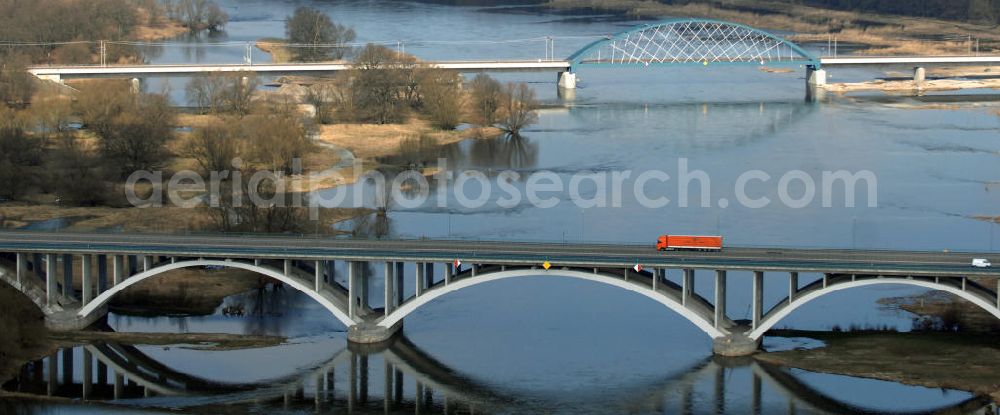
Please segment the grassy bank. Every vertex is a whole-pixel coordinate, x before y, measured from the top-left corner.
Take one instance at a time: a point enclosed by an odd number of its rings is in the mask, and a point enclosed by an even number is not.
[[[55,332],[50,334],[49,339],[63,347],[69,347],[91,343],[114,343],[134,345],[157,345],[162,346],[181,345],[185,348],[196,348],[200,350],[219,351],[269,347],[277,346],[285,342],[285,337],[264,335],[197,333],[128,333],[106,332],[77,331],[73,332]]]
[[[826,347],[809,350],[797,350],[757,354],[754,358],[768,363],[811,371],[883,380],[925,387],[957,389],[990,396],[995,400],[1000,400],[1000,379],[996,375],[1000,370],[1000,335],[948,333],[841,333],[786,330],[775,330],[768,333],[769,336],[814,338],[826,343]]]
[[[262,51],[270,55],[273,63],[287,63],[292,61],[292,55],[290,50],[284,45],[287,43],[284,39],[268,38],[257,40],[255,46]]]
[[[490,139],[503,135],[502,131],[496,128],[471,129],[463,131],[444,131],[433,128],[428,121],[412,118],[405,123],[380,125],[372,124],[338,124],[321,126],[318,140],[350,150],[356,157],[368,160],[405,153],[407,141],[423,138],[428,146],[443,146],[456,143],[464,140],[481,138]]]
[[[911,94],[920,92],[941,91],[953,91],[969,89],[1000,89],[1000,78],[987,79],[966,80],[958,79],[948,79],[928,80],[921,83],[917,83],[911,80],[879,80],[851,83],[832,83],[822,86],[825,90],[836,93],[844,93],[864,91],[877,91],[901,94]]]
[[[724,0],[705,3],[671,4],[640,0],[551,0],[545,5],[557,10],[619,13],[636,18],[689,17],[712,18],[735,22],[766,29],[794,32],[788,39],[798,42],[827,42],[834,33],[840,43],[864,45],[860,53],[873,54],[921,54],[925,55],[967,53],[969,44],[963,41],[925,40],[947,35],[951,37],[970,35],[980,40],[980,51],[987,53],[1000,46],[1000,34],[991,26],[942,20],[834,10],[776,1],[760,1],[751,3],[737,0]]]

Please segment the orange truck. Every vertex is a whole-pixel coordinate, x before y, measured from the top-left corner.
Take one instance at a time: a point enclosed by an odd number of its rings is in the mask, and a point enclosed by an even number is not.
[[[658,238],[657,247],[657,251],[678,250],[720,251],[723,249],[723,238],[720,236],[699,236],[667,235],[663,235]]]

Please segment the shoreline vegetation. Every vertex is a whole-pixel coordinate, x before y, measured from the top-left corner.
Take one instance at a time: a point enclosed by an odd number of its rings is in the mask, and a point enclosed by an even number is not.
[[[956,389],[989,396],[995,401],[1000,401],[1000,379],[995,375],[1000,369],[1000,335],[994,334],[945,333],[845,332],[824,332],[793,330],[773,330],[766,335],[778,337],[805,337],[823,341],[827,345],[816,349],[760,353],[754,356],[757,360],[771,364],[816,372],[890,381],[921,387]]]
[[[874,55],[923,54],[949,54],[968,53],[970,45],[969,41],[937,39],[944,34],[955,36],[969,36],[979,40],[980,52],[990,53],[1000,46],[1000,33],[995,32],[993,23],[973,23],[924,17],[910,17],[867,11],[846,11],[775,0],[750,3],[736,0],[717,0],[710,3],[697,1],[681,4],[671,4],[639,0],[550,0],[542,4],[548,8],[564,11],[610,12],[636,18],[686,17],[719,19],[772,30],[795,32],[788,40],[800,43],[828,43],[835,35],[840,44],[862,47],[855,53]]]
[[[307,80],[273,89],[259,89],[260,82],[253,73],[216,74],[195,78],[184,89],[194,113],[178,113],[165,94],[135,90],[129,82],[108,80],[70,81],[71,88],[58,88],[15,69],[13,79],[0,77],[1,92],[6,105],[0,105],[0,227],[17,228],[36,224],[60,229],[169,233],[195,231],[349,234],[360,237],[385,238],[382,227],[370,226],[370,215],[384,216],[389,208],[321,208],[318,223],[306,219],[308,208],[294,205],[307,192],[346,185],[366,171],[421,166],[428,175],[436,170],[427,164],[444,147],[467,139],[491,139],[514,133],[536,120],[534,112],[538,105],[531,90],[522,84],[502,84],[483,74],[464,87],[457,73],[424,66],[413,57],[370,44],[350,55],[350,70],[332,80]],[[230,270],[197,270],[180,270],[134,286],[109,304],[115,312],[141,315],[153,310],[178,315],[211,315],[224,298],[258,288],[268,283],[254,274]],[[223,180],[219,206],[190,209],[167,204],[152,211],[125,201],[125,177],[136,171],[162,171],[166,179],[181,171],[197,171],[207,178],[209,173],[235,169],[248,178],[255,172],[278,172],[277,178],[254,189],[232,189],[234,180]],[[353,39],[353,30],[331,22],[326,14],[302,7],[289,20],[289,33],[313,39],[336,35],[323,44]],[[185,13],[171,8],[155,22],[173,21],[173,32],[180,28],[211,29],[212,17],[186,17],[186,24],[176,23]],[[140,198],[176,189],[186,198],[205,198],[207,190],[184,187],[158,188],[146,184],[135,189]],[[329,60],[347,58],[339,48],[298,50],[295,59]],[[250,193],[282,202],[260,208],[252,203]],[[203,0],[177,0],[164,3],[176,6]],[[347,221],[347,231],[333,225]],[[239,203],[230,194],[247,199]],[[95,0],[112,4],[120,0]],[[32,60],[45,60],[42,53]]]

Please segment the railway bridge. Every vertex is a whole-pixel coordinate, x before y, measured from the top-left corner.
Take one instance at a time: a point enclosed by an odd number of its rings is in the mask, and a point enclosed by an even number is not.
[[[624,289],[655,302],[681,316],[713,339],[713,353],[730,356],[750,354],[757,350],[764,334],[796,309],[826,294],[852,288],[883,284],[909,285],[949,292],[1000,318],[1000,269],[972,268],[972,258],[990,258],[989,254],[972,253],[750,248],[728,248],[722,252],[657,252],[650,245],[568,244],[436,240],[361,240],[298,236],[154,235],[101,233],[59,233],[11,231],[0,233],[0,254],[9,264],[0,268],[0,279],[25,293],[46,315],[51,329],[73,330],[89,326],[107,313],[107,305],[114,297],[135,284],[184,268],[202,267],[242,269],[270,277],[310,296],[348,328],[349,342],[368,344],[386,342],[400,331],[407,316],[436,299],[476,285],[506,279],[528,277],[574,278]],[[751,278],[752,313],[749,319],[732,319],[727,311],[728,274],[737,272]],[[787,296],[774,304],[764,304],[765,274],[786,276]],[[695,285],[712,287],[710,295],[698,294]],[[73,283],[78,272],[80,284]]]
[[[813,89],[826,83],[826,67],[904,67],[913,69],[915,81],[924,81],[927,66],[1000,65],[1000,56],[905,56],[883,57],[861,56],[839,57],[819,57],[796,44],[774,34],[742,24],[710,19],[671,19],[653,23],[640,25],[617,34],[604,36],[563,59],[511,60],[444,61],[422,62],[427,65],[462,72],[555,72],[559,88],[573,89],[577,88],[577,70],[589,67],[614,67],[734,66],[782,67],[804,69],[807,86]],[[301,75],[324,76],[350,69],[352,64],[345,62],[296,63],[254,63],[249,58],[253,54],[247,53],[248,59],[240,64],[227,63],[54,66],[35,66],[28,69],[36,77],[57,82],[69,79],[92,78],[131,78],[137,89],[143,77],[195,76],[213,73],[251,72],[260,75]]]

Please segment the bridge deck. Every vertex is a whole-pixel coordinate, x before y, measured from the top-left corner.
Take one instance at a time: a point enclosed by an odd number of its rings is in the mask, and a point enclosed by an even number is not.
[[[1000,56],[848,56],[844,57],[822,57],[820,61],[823,67],[859,67],[882,66],[915,66],[924,67],[947,66],[983,66],[1000,65]]]
[[[79,66],[32,66],[27,71],[39,77],[82,78],[113,77],[173,76],[189,76],[199,74],[218,72],[250,72],[269,75],[300,75],[333,73],[350,69],[352,64],[345,62],[329,62],[327,63],[249,64],[165,64],[143,65]],[[560,72],[569,70],[571,63],[564,61],[538,60],[510,60],[508,61],[466,61],[424,62],[431,66],[463,72],[507,72],[511,71],[526,72]]]
[[[147,255],[210,258],[235,257],[269,259],[293,258],[307,260],[338,259],[368,261],[450,262],[455,259],[480,263],[537,266],[547,260],[558,266],[599,267],[630,267],[638,263],[646,267],[803,272],[924,276],[979,276],[1000,277],[1000,269],[972,268],[972,258],[992,258],[988,253],[766,248],[730,247],[721,252],[655,252],[653,245],[536,243],[451,240],[368,240],[340,239],[306,236],[244,236],[166,235],[8,231],[0,233],[0,249],[6,252]]]
[[[333,73],[350,69],[350,64],[345,62],[331,62],[329,63],[247,64],[165,64],[143,65],[79,66],[35,66],[29,68],[29,72],[39,77],[57,77],[61,79],[113,77],[173,76],[189,76],[200,74],[218,72],[250,72],[269,75],[300,75]],[[821,64],[826,67],[916,66],[929,67],[937,66],[1000,65],[1000,56],[851,56],[847,57],[820,57]],[[559,60],[498,60],[496,61],[455,61],[425,62],[429,65],[464,72],[563,72],[571,69],[571,62]]]

